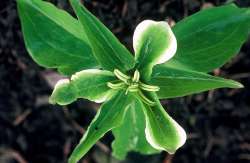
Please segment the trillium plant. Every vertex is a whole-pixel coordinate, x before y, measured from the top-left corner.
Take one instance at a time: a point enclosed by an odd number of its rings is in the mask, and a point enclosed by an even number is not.
[[[185,143],[187,137],[185,131],[175,120],[171,118],[158,100],[184,96],[195,93],[223,87],[232,88],[239,88],[243,87],[240,83],[230,80],[210,75],[208,73],[221,66],[239,52],[242,45],[249,36],[250,28],[250,9],[238,7],[232,4],[203,10],[182,20],[171,28],[166,21],[143,20],[136,28],[133,37],[133,43],[134,55],[122,45],[114,35],[93,15],[81,4],[80,0],[69,0],[76,14],[77,19],[48,2],[40,0],[17,0],[18,7],[25,43],[30,56],[40,65],[49,68],[56,68],[62,74],[71,78],[58,81],[50,98],[51,104],[67,105],[79,99],[85,99],[102,104],[83,137],[70,156],[69,163],[77,163],[105,133],[111,130],[115,138],[112,144],[113,155],[120,159],[124,159],[129,151],[135,151],[144,154],[151,154],[165,151],[172,154]]]

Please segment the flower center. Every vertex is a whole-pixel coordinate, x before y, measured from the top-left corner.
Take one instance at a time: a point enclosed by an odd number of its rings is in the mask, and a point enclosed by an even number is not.
[[[138,93],[139,97],[141,98],[143,102],[151,106],[155,104],[156,103],[152,101],[146,97],[143,93],[143,91],[145,91],[154,92],[159,91],[160,88],[157,86],[149,85],[144,83],[140,81],[140,74],[138,70],[135,71],[133,77],[128,76],[117,69],[115,69],[114,72],[115,76],[119,79],[119,81],[115,83],[108,82],[107,84],[110,88],[118,90],[119,89],[126,89],[126,94],[129,92],[134,92]]]

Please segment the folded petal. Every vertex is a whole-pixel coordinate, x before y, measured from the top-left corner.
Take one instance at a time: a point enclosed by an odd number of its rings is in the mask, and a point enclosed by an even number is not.
[[[170,27],[167,22],[163,22],[163,21],[158,22],[150,20],[145,20],[138,25],[135,30],[133,38],[133,45],[135,53],[136,65],[137,69],[144,71],[145,72],[141,74],[146,74],[146,76],[150,76],[152,67],[157,64],[159,64],[163,63],[167,61],[173,57],[175,53],[177,48],[177,44],[176,39]]]
[[[61,80],[57,83],[53,92],[50,98],[50,102],[52,103],[56,103],[62,105],[66,105],[71,103],[79,98],[83,98],[96,102],[102,102],[106,100],[112,93],[112,90],[107,86],[107,82],[113,81],[116,80],[112,73],[108,71],[101,70],[95,69],[90,69],[88,70],[84,70],[79,72],[75,74],[71,77],[71,80],[65,79]]]
[[[123,124],[120,126],[112,130],[115,139],[112,144],[112,155],[119,159],[125,159],[127,153],[132,151],[141,153],[142,154],[150,154],[159,153],[159,150],[154,149],[147,141],[145,136],[145,132],[144,131],[146,127],[145,116],[142,109],[141,103],[135,100],[134,100],[130,107],[126,113]]]
[[[120,91],[122,92],[119,92],[115,95],[108,101],[102,105],[95,117],[92,121],[83,137],[80,142],[74,150],[69,159],[69,163],[77,163],[99,139],[104,136],[105,133],[114,128],[117,127],[122,124],[126,111],[129,106],[129,101],[130,103],[131,98],[130,94],[126,95],[124,91]]]
[[[159,150],[164,150],[171,154],[172,154],[185,143],[186,139],[186,134],[183,128],[175,121],[169,116],[161,105],[155,93],[147,93],[147,95],[157,103],[153,106],[149,106],[145,104],[142,105],[144,105],[143,110],[145,114],[146,118],[146,127],[145,132],[147,141],[155,148]]]

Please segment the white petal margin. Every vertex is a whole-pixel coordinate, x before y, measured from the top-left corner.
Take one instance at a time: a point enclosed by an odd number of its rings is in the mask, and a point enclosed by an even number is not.
[[[140,54],[142,56],[141,52],[142,48],[149,48],[144,50],[149,51],[147,52],[151,53],[146,55],[155,55],[155,53],[157,53],[153,61],[155,65],[156,64],[160,64],[165,62],[172,58],[176,52],[177,48],[177,41],[174,34],[171,29],[167,22],[161,21],[157,22],[157,21],[148,20],[144,20],[136,27],[133,38],[133,46],[135,53],[135,58],[138,59]],[[154,43],[153,47],[146,44],[151,44]]]
[[[145,132],[146,138],[150,145],[156,149],[166,151],[171,154],[176,153],[174,152],[182,146],[183,146],[186,141],[187,136],[185,130],[174,120],[167,114],[162,106],[157,101],[157,105],[150,107],[146,105],[143,107],[146,119],[146,125]]]
[[[161,150],[167,151],[170,154],[174,154],[176,151],[178,149],[185,144],[187,136],[186,137],[186,133],[184,129],[175,121],[170,117],[171,121],[172,121],[172,125],[175,127],[177,135],[178,135],[179,139],[180,140],[178,144],[176,144],[176,148],[174,149],[169,148],[165,147],[164,147],[156,141],[149,128],[148,121],[146,121],[146,124],[145,133],[147,141],[151,144],[150,145],[156,149]]]
[[[112,77],[113,75],[113,73],[109,71],[102,70],[96,69],[89,69],[85,70],[78,72],[73,75],[72,74],[71,80],[74,81],[79,80],[77,79],[82,77],[80,76],[85,76],[86,74],[91,75],[93,75],[92,79],[93,78],[94,78],[99,75],[108,76]],[[87,98],[89,100],[90,100],[97,103],[102,103],[110,98],[113,94],[114,93],[113,90],[109,89],[108,91],[104,92],[100,92],[97,96],[93,97],[84,97]],[[91,84],[90,82],[89,84]],[[88,87],[87,85],[86,87]]]
[[[97,103],[101,103],[105,101],[110,98],[113,94],[114,92],[107,86],[107,82],[109,82],[115,80],[113,73],[108,71],[96,69],[87,69],[89,70],[85,70],[75,73],[77,74],[72,75],[71,79],[65,79],[58,81],[52,94],[50,98],[50,103],[54,104],[56,103],[62,105],[66,105],[75,101],[79,98],[84,98]]]
[[[56,84],[52,94],[49,99],[49,103],[53,104],[66,105],[73,102],[75,100],[76,96],[76,92],[75,92],[73,87],[70,84],[70,83],[69,79],[60,79]]]

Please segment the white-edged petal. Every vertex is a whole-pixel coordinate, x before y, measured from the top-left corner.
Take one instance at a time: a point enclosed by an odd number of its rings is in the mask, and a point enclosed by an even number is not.
[[[162,150],[169,152],[167,153],[174,154],[176,150],[185,144],[187,136],[185,130],[174,120],[170,117],[169,117],[171,124],[172,125],[174,126],[177,137],[178,135],[179,140],[180,141],[176,144],[175,149],[167,148],[162,146],[162,144],[159,144],[158,141],[156,141],[152,133],[149,128],[150,125],[148,124],[146,125],[145,132],[146,137],[147,141],[151,144],[149,145],[153,146],[155,149]],[[167,139],[167,135],[166,133],[166,137]],[[145,122],[148,123],[148,122],[149,121]]]
[[[133,38],[133,47],[135,52],[135,56],[138,61],[136,62],[145,62],[147,56],[149,58],[148,61],[151,61],[153,65],[158,64],[164,63],[165,62],[172,58],[176,52],[177,48],[177,42],[175,36],[167,22],[162,21],[144,20],[136,27]]]
[[[154,106],[149,106],[145,104],[143,108],[146,119],[146,125],[145,132],[146,138],[150,145],[159,150],[163,150],[168,152],[171,154],[175,153],[176,150],[182,146],[183,146],[186,141],[187,136],[185,131],[173,118],[169,116],[165,110],[161,105],[155,93],[150,93],[146,95],[152,98],[150,99],[154,99],[156,103]]]
[[[109,99],[113,94],[113,90],[110,89],[107,85],[107,83],[116,79],[112,72],[96,69],[88,69],[76,73],[72,76],[70,80],[69,79],[65,79],[61,80],[57,83],[49,101],[52,103],[57,103],[61,105],[65,105],[71,103],[79,98],[83,98],[99,103],[101,103]]]

